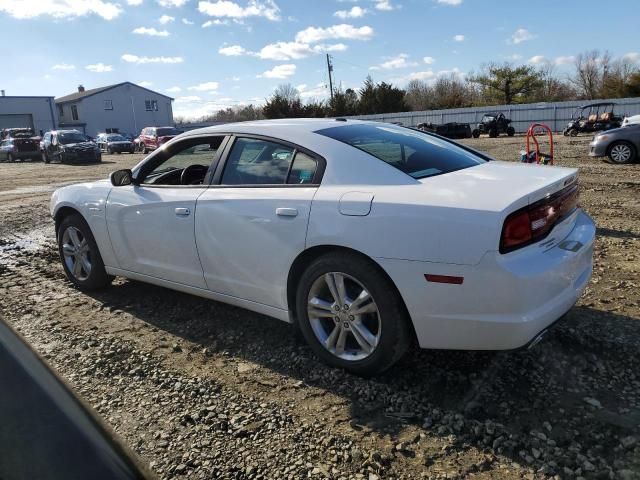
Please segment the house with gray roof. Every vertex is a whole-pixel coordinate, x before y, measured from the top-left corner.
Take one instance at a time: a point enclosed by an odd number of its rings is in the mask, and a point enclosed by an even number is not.
[[[92,137],[101,132],[110,132],[129,133],[138,135],[143,128],[150,126],[173,126],[172,98],[130,82],[123,82],[118,84],[98,88],[86,89],[80,84],[77,92],[55,99],[58,121],[58,129],[77,129]]]

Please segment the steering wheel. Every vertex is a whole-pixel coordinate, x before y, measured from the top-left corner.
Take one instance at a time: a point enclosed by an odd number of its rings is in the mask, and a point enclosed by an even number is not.
[[[208,166],[203,165],[199,164],[195,164],[185,167],[183,170],[180,177],[180,185],[197,185],[202,183],[206,174],[208,170]]]

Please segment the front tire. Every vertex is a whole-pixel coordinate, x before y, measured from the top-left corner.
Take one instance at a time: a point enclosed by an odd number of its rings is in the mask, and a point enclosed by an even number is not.
[[[357,255],[346,253],[331,253],[320,257],[310,264],[299,281],[296,299],[298,321],[301,332],[317,356],[331,366],[345,369],[358,375],[369,376],[383,372],[397,362],[406,351],[410,342],[409,320],[403,303],[393,284],[380,270],[377,266]]]
[[[479,129],[474,129],[472,132],[472,137],[478,139],[480,135],[480,133]]]
[[[614,143],[609,147],[607,155],[610,163],[619,164],[629,164],[633,162],[636,158],[636,151],[635,147],[631,144],[623,141],[619,141]]]
[[[78,214],[73,214],[64,218],[60,224],[57,232],[58,248],[64,271],[70,282],[82,291],[89,291],[101,288],[110,284],[113,278],[107,274],[95,240],[88,225],[82,216]]]
[[[513,137],[515,135],[515,131],[514,127],[508,127],[506,130],[506,132],[509,137]]]

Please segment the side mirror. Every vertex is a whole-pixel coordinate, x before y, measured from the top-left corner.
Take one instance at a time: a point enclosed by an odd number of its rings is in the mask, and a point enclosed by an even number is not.
[[[111,173],[109,178],[113,186],[123,186],[130,185],[135,183],[133,179],[132,172],[130,169],[121,169],[123,170],[118,170]]]

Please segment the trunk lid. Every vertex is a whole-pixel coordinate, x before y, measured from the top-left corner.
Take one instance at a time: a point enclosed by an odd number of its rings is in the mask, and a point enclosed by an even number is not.
[[[418,181],[430,189],[429,200],[440,200],[443,206],[450,202],[449,206],[480,210],[509,213],[545,198],[559,191],[577,181],[577,169],[498,161],[491,161],[480,165],[437,176],[424,178]]]

